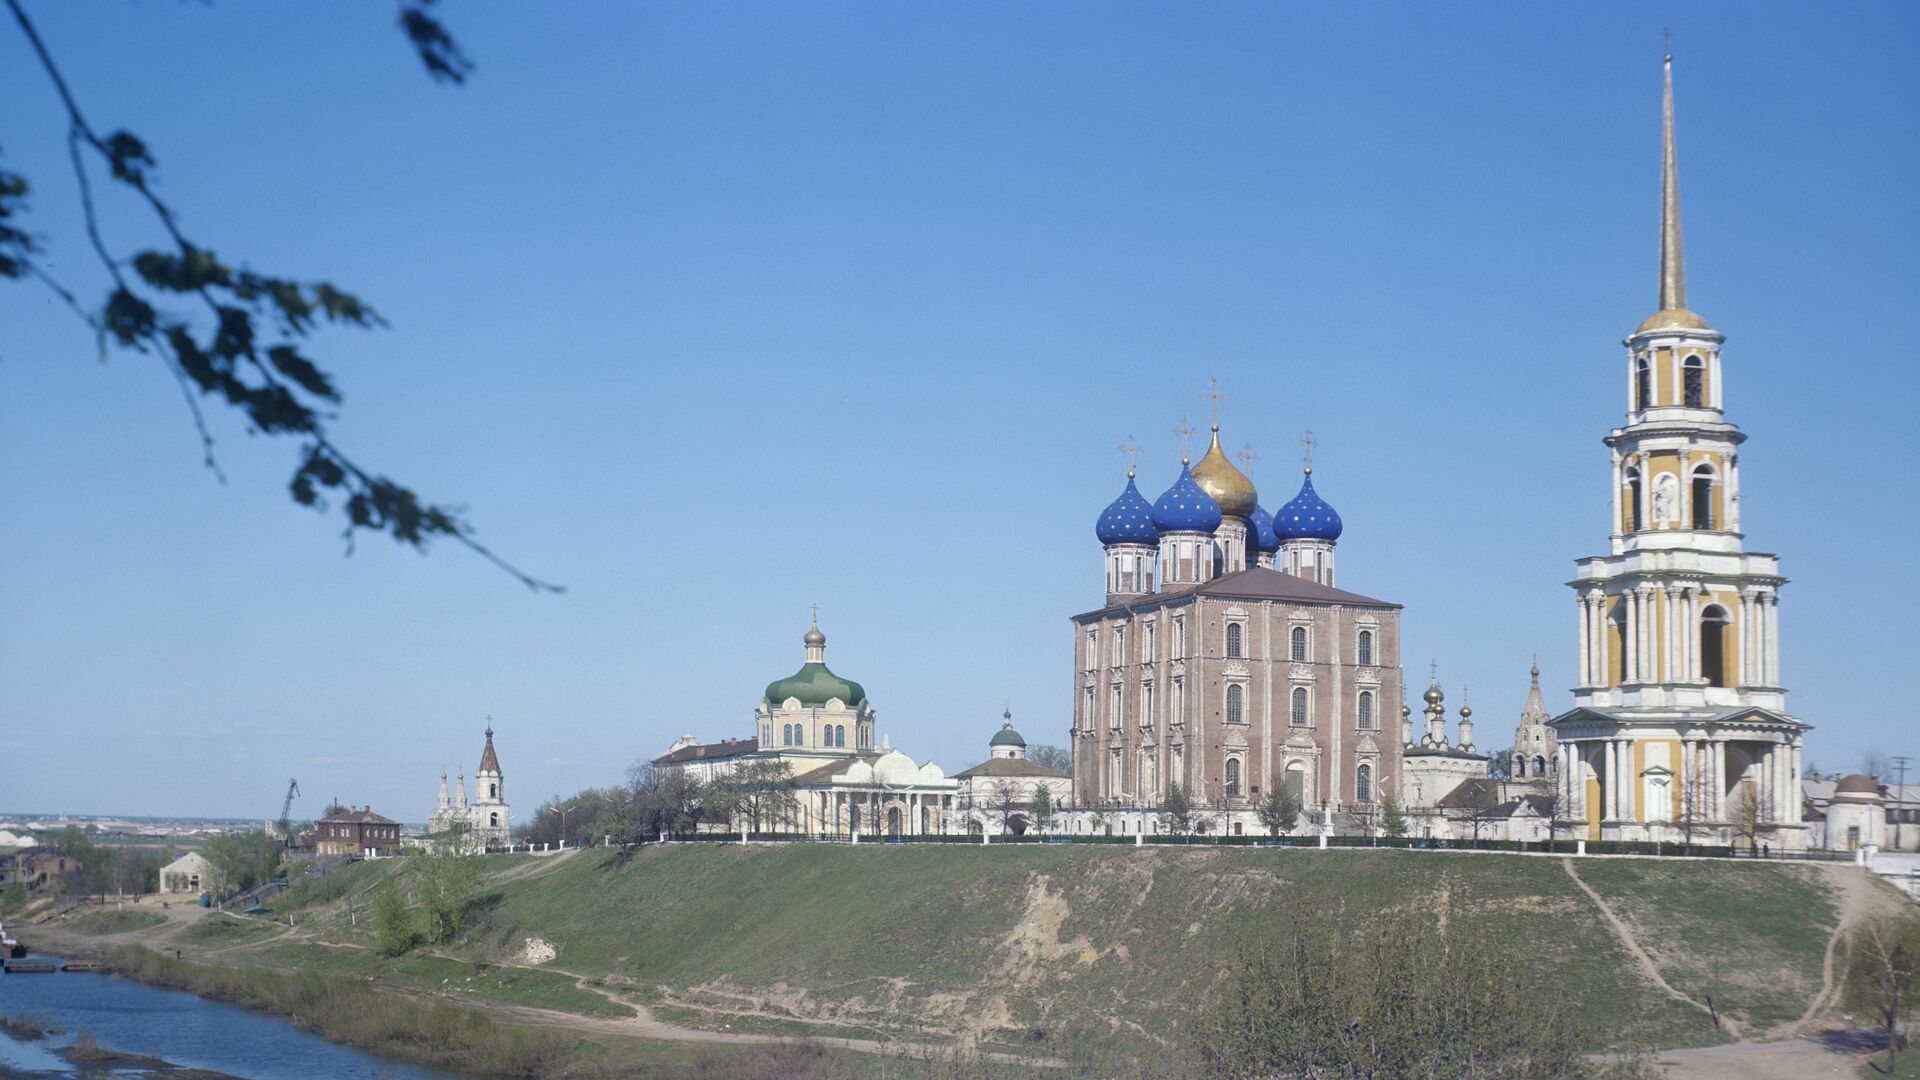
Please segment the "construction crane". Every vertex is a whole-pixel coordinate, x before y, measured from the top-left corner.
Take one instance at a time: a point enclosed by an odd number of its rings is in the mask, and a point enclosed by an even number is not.
[[[276,825],[284,844],[290,846],[293,840],[290,822],[290,811],[293,800],[301,794],[298,785],[297,779],[291,779]]]

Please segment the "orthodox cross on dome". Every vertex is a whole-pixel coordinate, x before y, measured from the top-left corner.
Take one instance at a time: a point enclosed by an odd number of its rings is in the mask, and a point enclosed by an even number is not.
[[[1663,39],[1663,53],[1667,59],[1671,59],[1671,32],[1669,28],[1663,27],[1660,35]]]
[[[1437,683],[1437,661],[1430,660],[1430,681]]]
[[[816,602],[809,605],[811,614],[811,619],[812,625],[817,626],[817,622],[818,606]]]
[[[1209,378],[1209,389],[1199,395],[1200,400],[1208,406],[1212,426],[1217,430],[1220,418],[1220,406],[1230,400],[1229,396],[1219,390],[1219,379],[1215,376]]]
[[[1119,449],[1126,459],[1129,478],[1134,475],[1136,460],[1141,448],[1134,436],[1130,433],[1124,443],[1120,444]]]
[[[1311,429],[1307,429],[1297,442],[1303,449],[1303,465],[1306,471],[1311,472],[1312,452],[1320,444],[1315,438]]]
[[[485,734],[490,740],[492,733],[492,726],[491,728],[492,717],[490,713],[485,717],[486,727]]]
[[[1251,467],[1259,462],[1261,458],[1254,448],[1252,442],[1244,442],[1237,456],[1246,468],[1244,471],[1251,471]]]
[[[1190,424],[1187,418],[1183,416],[1178,424],[1171,432],[1182,441],[1182,458],[1184,464],[1190,458],[1189,438],[1197,432]]]

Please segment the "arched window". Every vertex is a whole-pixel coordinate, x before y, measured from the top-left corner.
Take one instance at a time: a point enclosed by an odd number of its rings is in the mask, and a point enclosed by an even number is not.
[[[489,827],[497,827],[499,823],[499,816],[497,812],[489,812]]]
[[[1370,764],[1359,764],[1356,773],[1356,801],[1363,803],[1372,803],[1372,769]]]
[[[1651,391],[1652,381],[1652,373],[1650,361],[1646,356],[1642,356],[1636,361],[1635,372],[1635,397],[1637,410],[1649,409],[1653,404]]]
[[[845,747],[846,729],[844,725],[836,725],[835,743],[836,747]]]
[[[1225,693],[1225,704],[1226,722],[1230,724],[1244,723],[1244,691],[1242,687],[1236,684],[1227,686]]]
[[[1374,723],[1374,695],[1368,691],[1363,691],[1358,695],[1357,727],[1361,730],[1372,730]]]
[[[1304,765],[1297,761],[1288,765],[1284,772],[1282,783],[1291,793],[1296,800],[1304,801],[1306,793],[1304,783],[1306,773]]]
[[[1683,371],[1683,389],[1685,406],[1691,408],[1704,408],[1704,363],[1701,357],[1695,355],[1687,357]]]
[[[1291,702],[1291,724],[1298,726],[1305,726],[1308,722],[1308,691],[1304,688],[1296,688],[1292,691]]]
[[[1526,759],[1522,756],[1515,755],[1512,760],[1512,771],[1514,779],[1523,779],[1526,775]]]
[[[1726,687],[1731,685],[1728,673],[1726,639],[1731,624],[1725,608],[1715,605],[1709,607],[1702,613],[1699,638],[1701,666],[1701,674],[1709,686]]]
[[[1537,755],[1532,760],[1532,774],[1536,777],[1540,777],[1546,775],[1546,762],[1543,756]]]
[[[1363,630],[1358,634],[1357,651],[1357,662],[1363,666],[1371,666],[1374,662],[1373,654],[1374,636],[1372,631]]]
[[[1707,530],[1713,528],[1713,483],[1714,475],[1711,467],[1703,465],[1696,468],[1692,474],[1691,495],[1691,510],[1692,528]]]
[[[1641,481],[1638,467],[1630,467],[1625,472],[1627,492],[1629,531],[1638,531],[1642,528],[1641,495]]]
[[[1241,792],[1241,768],[1240,761],[1236,758],[1230,758],[1226,760],[1225,773],[1226,795],[1231,796],[1238,796]]]
[[[1290,656],[1292,661],[1303,662],[1308,660],[1308,632],[1306,627],[1293,627],[1290,633]]]
[[[1225,631],[1226,656],[1230,658],[1240,658],[1242,654],[1242,627],[1237,623],[1227,623]]]
[[[783,731],[782,746],[789,746],[793,744],[793,727],[790,723],[783,725]]]

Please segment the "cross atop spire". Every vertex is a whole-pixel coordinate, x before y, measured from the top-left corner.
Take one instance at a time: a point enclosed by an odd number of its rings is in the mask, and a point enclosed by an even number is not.
[[[1297,442],[1303,449],[1303,467],[1305,472],[1312,473],[1312,452],[1320,444],[1315,438],[1311,429],[1307,429]]]
[[[813,626],[817,627],[817,620],[818,606],[816,602],[809,605],[811,614],[811,622]]]
[[[1124,442],[1118,447],[1126,459],[1129,479],[1134,476],[1136,460],[1141,448],[1133,435],[1129,434]]]
[[[1172,434],[1181,439],[1182,447],[1182,458],[1183,464],[1189,463],[1190,455],[1189,438],[1197,432],[1190,424],[1187,418],[1183,416],[1176,427],[1172,430]]]
[[[1210,412],[1210,419],[1214,430],[1218,429],[1220,417],[1220,406],[1230,400],[1229,396],[1219,390],[1219,379],[1213,375],[1209,380],[1209,389],[1199,395],[1200,400],[1208,405]]]
[[[1237,456],[1246,468],[1244,471],[1250,471],[1252,466],[1258,463],[1261,459],[1260,455],[1256,452],[1251,441],[1246,441],[1243,445]]]

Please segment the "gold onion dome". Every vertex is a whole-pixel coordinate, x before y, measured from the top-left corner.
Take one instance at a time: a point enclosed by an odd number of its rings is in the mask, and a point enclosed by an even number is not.
[[[1423,699],[1430,705],[1436,705],[1444,700],[1444,695],[1436,683],[1432,683],[1423,695]]]
[[[1220,445],[1219,428],[1216,423],[1212,428],[1212,441],[1207,453],[1191,470],[1194,480],[1218,503],[1223,514],[1244,519],[1250,518],[1258,508],[1257,492],[1251,480],[1228,460]]]

